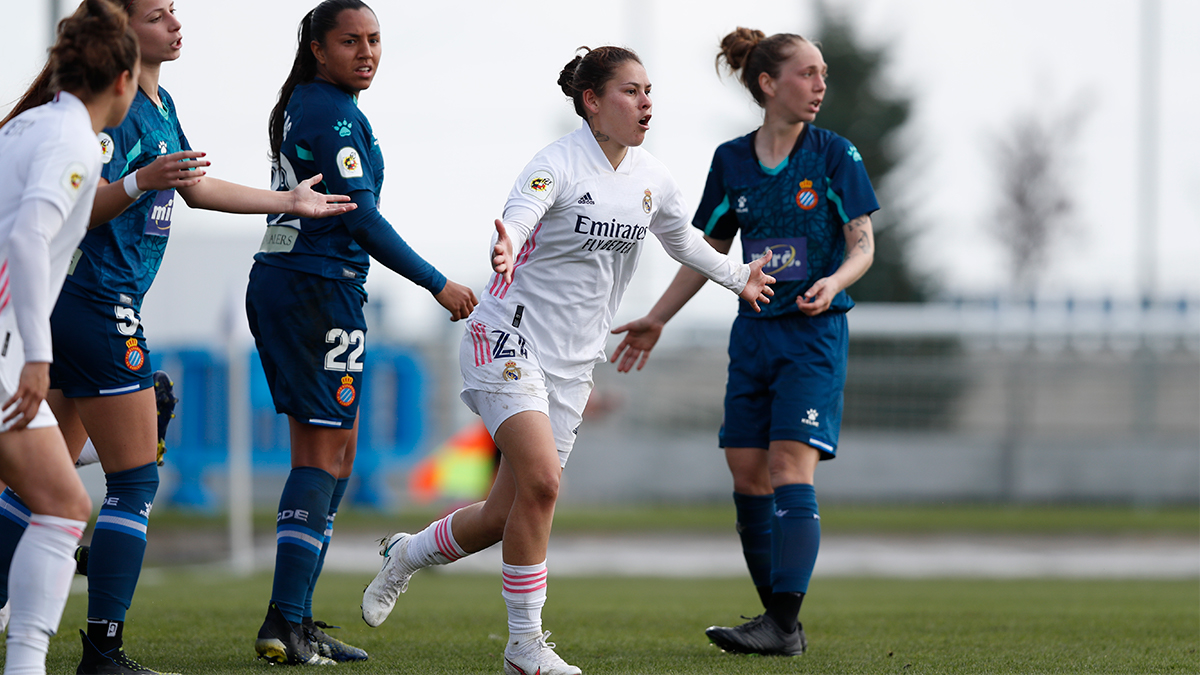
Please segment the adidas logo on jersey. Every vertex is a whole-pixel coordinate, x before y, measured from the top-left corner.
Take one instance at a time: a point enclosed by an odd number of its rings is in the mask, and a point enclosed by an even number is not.
[[[581,204],[594,205],[595,203],[590,194],[591,193],[585,193],[585,195],[580,198],[576,203]]]

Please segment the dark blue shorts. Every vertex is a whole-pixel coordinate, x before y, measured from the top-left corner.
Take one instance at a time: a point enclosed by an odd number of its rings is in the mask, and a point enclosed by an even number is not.
[[[359,286],[255,262],[251,270],[246,303],[248,319],[277,412],[289,415],[304,423],[333,428],[352,429],[357,414],[364,375],[366,326],[363,312],[364,294]]]
[[[67,398],[117,395],[136,392],[153,386],[152,372],[139,314],[130,305],[84,298],[63,291],[59,296],[51,317],[53,361],[50,368],[51,388],[60,389]]]
[[[807,444],[819,450],[822,459],[832,459],[836,454],[842,414],[848,350],[848,334],[845,313],[829,312],[813,317],[797,314],[761,319],[738,316],[733,325],[728,352],[730,357],[723,424],[719,439],[721,447],[767,448],[773,440],[792,440]]]

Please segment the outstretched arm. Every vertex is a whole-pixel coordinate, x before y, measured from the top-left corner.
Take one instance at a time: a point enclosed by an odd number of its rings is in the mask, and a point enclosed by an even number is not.
[[[612,334],[626,334],[613,353],[611,360],[616,365],[619,372],[628,372],[635,367],[638,371],[643,368],[665,325],[707,282],[707,277],[682,264],[677,275],[647,315],[613,329]],[[718,240],[705,236],[705,240],[717,251],[727,254],[734,240]]]
[[[437,302],[450,312],[452,322],[468,316],[477,304],[476,297],[471,289],[448,279],[410,247],[379,211],[373,193],[366,190],[354,191],[351,196],[359,208],[343,220],[352,237],[370,256],[388,268],[430,291]]]
[[[111,184],[102,177],[96,192],[88,228],[95,227],[114,219],[133,203],[142,192],[154,190],[180,189],[196,185],[206,173],[204,167],[211,165],[208,160],[200,159],[206,154],[198,151],[183,151],[160,156],[149,164],[126,175],[125,179]]]
[[[328,195],[312,191],[311,186],[321,181],[323,174],[317,174],[299,183],[295,189],[286,192],[253,188],[208,177],[191,186],[178,188],[178,192],[190,207],[202,209],[244,214],[263,214],[286,213],[309,218],[322,218],[342,214],[354,209],[349,196],[341,195]]]
[[[797,305],[802,312],[810,316],[815,316],[827,310],[836,295],[862,277],[871,266],[875,250],[872,224],[870,215],[862,215],[852,220],[844,226],[844,234],[846,242],[846,257],[835,273],[829,276],[818,280],[803,294],[797,298]]]

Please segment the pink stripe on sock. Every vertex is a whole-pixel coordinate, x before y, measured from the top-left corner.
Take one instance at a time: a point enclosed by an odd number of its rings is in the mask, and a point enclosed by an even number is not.
[[[77,539],[82,537],[83,529],[71,527],[66,527],[54,524],[32,521],[31,519],[30,526],[43,526],[52,527],[68,534],[76,538]]]
[[[451,534],[448,529],[448,524],[447,519],[443,519],[436,524],[434,533],[435,537],[435,543],[440,553],[450,561],[452,562],[461,558],[451,540]]]
[[[543,570],[539,572],[521,575],[515,575],[504,572],[502,574],[502,586],[504,591],[512,593],[531,593],[546,588],[547,584],[548,570]]]
[[[548,583],[544,582],[543,583],[530,587],[524,587],[518,588],[509,586],[508,584],[504,584],[502,588],[505,592],[517,594],[527,594],[536,592],[546,588]]]

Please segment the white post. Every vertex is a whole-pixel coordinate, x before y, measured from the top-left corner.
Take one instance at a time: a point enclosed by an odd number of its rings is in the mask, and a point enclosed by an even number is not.
[[[1139,127],[1138,142],[1138,185],[1135,235],[1137,239],[1137,287],[1142,300],[1153,300],[1157,290],[1157,243],[1159,210],[1158,171],[1158,128],[1160,105],[1160,0],[1143,0],[1140,4],[1140,44],[1138,108]]]
[[[245,315],[242,289],[236,289],[230,294],[227,310],[227,331],[226,352],[228,367],[228,498],[230,546],[231,552],[230,563],[233,573],[247,577],[254,569],[253,527],[252,522],[253,498],[251,449],[252,443],[250,411],[249,348],[251,343]]]

